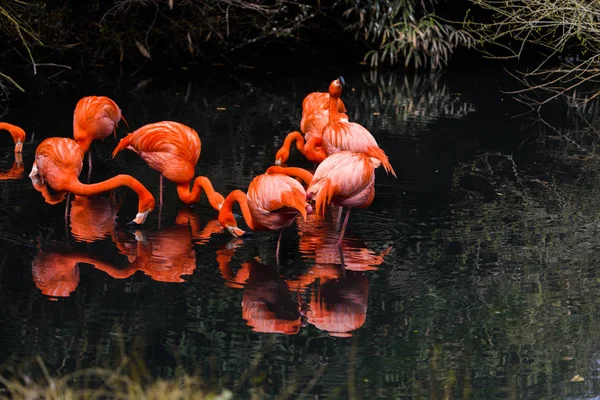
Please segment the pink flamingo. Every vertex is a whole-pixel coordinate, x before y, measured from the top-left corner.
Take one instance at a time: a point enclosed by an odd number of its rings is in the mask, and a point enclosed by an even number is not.
[[[73,132],[74,138],[82,149],[84,153],[88,152],[92,142],[95,140],[103,140],[112,133],[116,136],[116,128],[120,120],[124,121],[127,126],[127,123],[123,117],[120,109],[114,101],[107,97],[103,96],[88,96],[80,99],[76,105],[73,117]],[[88,179],[91,172],[92,166],[92,160],[91,153],[88,153]]]
[[[223,196],[215,191],[209,179],[203,176],[198,176],[194,181],[195,169],[201,150],[201,141],[196,131],[181,123],[170,121],[164,121],[145,125],[123,138],[113,152],[113,159],[122,149],[128,149],[137,153],[151,168],[160,172],[160,188],[159,203],[162,207],[163,177],[177,184],[177,191],[180,199],[186,204],[191,204],[199,202],[203,188],[206,193],[210,204],[216,210],[220,210],[224,200]],[[193,179],[193,185],[190,191],[190,185]]]
[[[326,158],[317,168],[314,174],[313,179],[306,191],[308,200],[315,198],[317,215],[324,215],[326,206],[331,203],[343,206],[347,210],[337,243],[338,247],[341,246],[351,209],[356,208],[366,208],[372,203],[375,194],[374,183],[374,171],[375,167],[371,158],[365,154],[346,151],[340,151]]]
[[[318,164],[327,156],[319,146],[315,146],[311,139],[320,137],[323,129],[329,122],[330,94],[325,92],[314,92],[307,95],[303,101],[302,106],[302,117],[300,125],[301,131],[304,135],[297,131],[292,132],[288,134],[282,146],[276,154],[275,166],[286,162],[289,157],[290,146],[295,142],[297,150],[304,155],[308,160]],[[339,99],[337,105],[340,118],[347,120],[346,110],[343,101]]]
[[[249,185],[247,195],[240,190],[234,190],[227,196],[219,213],[218,222],[234,236],[239,237],[243,236],[246,232],[238,228],[232,209],[234,202],[238,202],[247,225],[252,231],[267,230],[280,230],[276,250],[276,259],[278,259],[280,245],[283,229],[291,225],[299,213],[305,220],[307,214],[312,212],[312,207],[306,203],[306,192],[302,185],[294,179],[286,175],[265,173],[255,177]]]

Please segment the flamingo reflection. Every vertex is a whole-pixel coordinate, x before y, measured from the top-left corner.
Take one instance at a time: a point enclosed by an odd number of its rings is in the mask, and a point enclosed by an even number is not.
[[[19,153],[14,152],[15,159],[10,169],[4,172],[0,172],[0,180],[13,180],[22,178],[24,174],[24,167],[22,159],[22,155],[19,151]]]
[[[217,260],[222,274],[228,286],[244,289],[242,300],[242,316],[254,332],[271,333],[280,333],[288,335],[293,335],[299,332],[301,324],[300,306],[290,290],[285,280],[279,273],[277,266],[264,264],[257,258],[244,263],[235,275],[230,267],[230,261],[239,243],[237,241],[226,249],[222,249],[217,252]]]
[[[117,204],[115,193],[111,192],[109,196],[102,195],[90,197],[76,196],[71,203],[70,216],[70,221],[71,233],[76,240],[84,242],[91,242],[111,236],[115,225],[117,214],[120,204]]]
[[[299,249],[305,259],[313,260],[316,266],[335,265],[343,265],[347,270],[360,271],[377,270],[377,266],[383,263],[385,257],[393,250],[391,245],[387,246],[383,251],[377,253],[367,248],[365,242],[358,239],[353,239],[345,238],[342,242],[341,247],[338,246],[337,239],[336,227],[339,223],[340,218],[340,214],[336,212],[332,212],[332,221],[319,220],[316,214],[309,214],[306,221],[298,221],[298,227],[300,236],[299,245]]]
[[[309,323],[321,330],[326,331],[332,336],[341,337],[348,337],[353,336],[351,332],[360,328],[366,320],[369,286],[368,278],[363,272],[347,271],[342,277],[329,279],[322,278],[318,288],[313,291],[306,315]]]
[[[82,252],[72,252],[69,246],[63,243],[52,243],[44,246],[38,245],[38,251],[32,263],[32,272],[34,284],[41,292],[52,300],[68,297],[77,287],[80,281],[79,264],[88,264],[100,269],[107,271],[114,271],[115,275],[119,275],[122,271],[106,262]]]
[[[215,220],[209,222],[202,230],[198,215],[187,209],[181,209],[176,218],[175,225],[158,231],[148,231],[136,230],[133,235],[126,232],[114,233],[113,239],[120,253],[126,255],[131,263],[128,269],[135,269],[132,273],[139,270],[156,281],[165,282],[184,282],[182,276],[191,275],[196,268],[196,256],[194,248],[194,241],[202,242],[208,240],[212,234],[221,232],[222,229]]]

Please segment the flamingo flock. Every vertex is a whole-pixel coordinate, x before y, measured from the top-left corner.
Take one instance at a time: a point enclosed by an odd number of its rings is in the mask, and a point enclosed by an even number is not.
[[[375,197],[375,169],[381,166],[389,174],[397,176],[385,153],[368,130],[358,123],[350,121],[341,97],[345,79],[339,77],[331,82],[328,92],[309,93],[303,101],[300,129],[287,135],[282,147],[277,151],[274,164],[251,181],[246,192],[235,190],[225,197],[216,191],[207,176],[195,176],[195,169],[201,153],[201,140],[196,130],[178,122],[164,121],[144,125],[121,139],[112,154],[113,159],[123,150],[133,151],[160,175],[159,208],[163,203],[163,178],[176,183],[179,200],[188,205],[198,203],[204,190],[211,207],[218,211],[218,223],[234,237],[246,236],[247,232],[239,227],[233,212],[234,203],[238,203],[245,223],[251,231],[279,231],[276,253],[278,259],[282,230],[295,222],[299,215],[304,220],[314,211],[317,219],[323,218],[330,203],[347,209],[336,245],[341,249],[351,210],[355,208],[367,208]],[[83,183],[79,178],[83,164],[84,154],[88,153],[88,182],[92,165],[90,147],[94,141],[102,141],[113,133],[116,138],[116,130],[121,119],[128,126],[117,103],[105,96],[83,97],[77,104],[73,116],[73,138],[53,137],[44,140],[38,146],[29,176],[35,189],[41,192],[48,203],[55,204],[71,193],[78,198],[92,196],[121,187],[128,187],[136,193],[138,198],[138,213],[129,224],[142,225],[155,207],[155,199],[151,192],[135,178],[129,175],[121,174],[97,183]],[[283,167],[289,158],[293,143],[300,154],[317,165],[314,173],[298,167]],[[7,123],[0,123],[0,130],[8,130],[15,144],[15,158],[20,158],[26,135],[23,129]]]

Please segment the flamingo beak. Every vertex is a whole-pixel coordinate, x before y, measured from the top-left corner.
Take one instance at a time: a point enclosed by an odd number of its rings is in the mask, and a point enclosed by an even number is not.
[[[236,237],[242,237],[244,236],[246,232],[240,229],[235,226],[227,225],[226,228],[230,233],[231,234]]]
[[[148,210],[143,212],[137,213],[136,217],[130,222],[126,225],[142,225],[145,221],[148,215],[151,211],[152,210]]]
[[[275,165],[277,166],[281,166],[281,159],[276,159],[275,161]]]
[[[23,144],[19,139],[15,145],[14,153],[20,153],[22,152]]]
[[[343,87],[345,84],[345,79],[341,76],[339,76],[338,79],[340,82]]]

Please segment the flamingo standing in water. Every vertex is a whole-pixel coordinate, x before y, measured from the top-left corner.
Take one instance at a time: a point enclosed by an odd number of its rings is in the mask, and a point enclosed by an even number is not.
[[[314,146],[312,138],[320,137],[323,129],[329,122],[330,95],[326,92],[314,92],[307,95],[303,101],[302,106],[302,117],[300,125],[301,131],[304,135],[297,131],[292,132],[288,134],[282,146],[276,154],[276,159],[275,164],[280,165],[286,162],[289,157],[290,146],[295,142],[298,150],[310,161],[319,164],[327,155],[318,147]],[[343,101],[340,98],[337,103],[341,119],[348,119]]]
[[[349,122],[338,113],[338,104],[344,82],[343,76],[331,82],[329,89],[330,100],[329,115],[329,123],[323,128],[322,135],[322,145],[326,154],[329,156],[341,151],[349,151],[363,153],[372,158],[376,168],[381,164],[387,172],[397,177],[385,153],[378,145],[375,139],[368,130],[358,123]]]
[[[55,137],[46,139],[37,147],[35,158],[32,169],[29,175],[35,188],[41,191],[42,187],[50,186],[60,196],[64,197],[64,193],[71,193],[82,196],[92,196],[122,186],[127,186],[136,192],[139,198],[137,215],[131,223],[140,225],[144,223],[148,214],[154,209],[155,201],[152,195],[139,181],[128,175],[119,175],[99,183],[91,184],[82,184],[78,178],[82,168],[84,153],[81,147],[72,139]]]
[[[73,132],[74,138],[82,149],[84,153],[88,152],[88,180],[91,173],[92,165],[92,159],[91,155],[88,151],[91,145],[94,140],[103,140],[112,133],[116,136],[116,128],[121,118],[127,126],[127,123],[123,117],[120,109],[114,101],[107,97],[103,96],[87,96],[79,100],[75,108],[73,119]]]
[[[249,185],[247,194],[239,190],[232,191],[226,198],[218,218],[219,223],[229,231],[233,236],[240,237],[246,233],[238,227],[232,211],[232,205],[237,201],[240,206],[243,216],[249,228],[254,231],[265,230],[280,230],[276,252],[276,259],[278,259],[280,245],[283,228],[290,226],[299,214],[305,219],[307,214],[312,212],[312,207],[306,203],[306,192],[302,185],[296,180],[286,175],[265,173],[255,177]]]
[[[113,152],[113,159],[122,149],[129,149],[136,152],[151,168],[160,172],[160,188],[159,203],[162,208],[163,176],[176,184],[179,197],[185,204],[193,204],[200,200],[202,189],[206,192],[209,202],[215,210],[220,210],[224,201],[223,195],[215,191],[209,179],[203,176],[197,176],[190,191],[190,186],[195,174],[195,168],[201,152],[201,141],[196,131],[181,123],[170,121],[164,121],[145,125],[122,139]]]
[[[25,131],[21,128],[15,125],[4,122],[0,122],[0,130],[7,130],[11,135],[15,144],[14,153],[21,153],[22,151],[23,144],[25,140],[26,136]]]
[[[341,151],[326,158],[317,168],[314,174],[313,179],[306,191],[308,200],[315,198],[317,215],[324,215],[326,206],[331,202],[345,207],[347,210],[337,243],[338,247],[341,247],[351,208],[366,208],[372,203],[375,194],[374,183],[374,171],[375,167],[372,158],[363,153],[358,153],[347,151]]]

